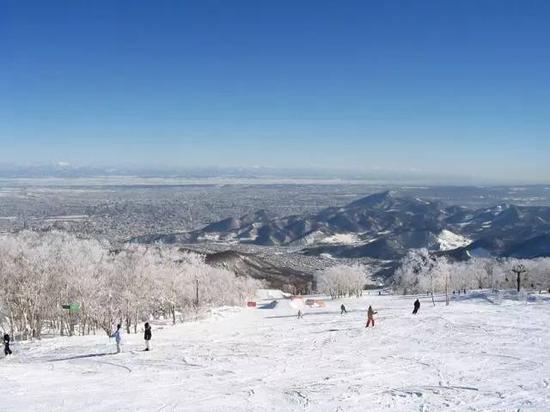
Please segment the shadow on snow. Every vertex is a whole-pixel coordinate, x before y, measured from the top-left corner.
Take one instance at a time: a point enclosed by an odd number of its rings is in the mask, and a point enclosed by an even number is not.
[[[96,353],[94,354],[86,354],[73,356],[64,358],[54,359],[53,359],[48,362],[55,362],[71,360],[82,359],[98,357],[101,357],[113,355],[116,353]]]

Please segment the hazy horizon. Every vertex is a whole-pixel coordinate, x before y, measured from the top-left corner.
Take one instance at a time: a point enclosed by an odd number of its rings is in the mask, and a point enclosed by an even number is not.
[[[282,168],[259,166],[238,166],[234,167],[222,166],[182,167],[174,166],[141,166],[128,164],[118,165],[110,165],[70,164],[66,162],[54,162],[23,165],[0,163],[0,181],[8,182],[17,180],[22,183],[55,184],[64,180],[69,184],[71,180],[78,184],[122,184],[126,185],[154,183],[162,185],[206,183],[219,184],[255,184],[277,184],[281,183],[314,184],[331,184],[335,183],[350,184],[382,185],[389,187],[396,187],[404,185],[451,186],[543,186],[550,185],[550,181],[527,181],[519,179],[495,179],[454,175],[441,173],[437,174],[416,170],[356,169],[337,168],[329,169],[308,167]]]

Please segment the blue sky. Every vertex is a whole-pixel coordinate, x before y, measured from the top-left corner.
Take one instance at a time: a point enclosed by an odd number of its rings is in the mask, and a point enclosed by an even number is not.
[[[32,164],[61,161],[89,165],[181,166],[257,166],[412,171],[503,181],[550,182],[550,3],[545,1],[468,0],[406,1],[221,1],[114,1],[46,1],[0,0],[0,163]]]

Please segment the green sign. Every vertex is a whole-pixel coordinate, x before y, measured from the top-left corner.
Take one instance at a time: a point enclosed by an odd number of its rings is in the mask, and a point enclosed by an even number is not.
[[[62,305],[63,310],[64,309],[69,310],[69,313],[78,313],[80,310],[80,305],[77,303],[71,303],[73,304]]]

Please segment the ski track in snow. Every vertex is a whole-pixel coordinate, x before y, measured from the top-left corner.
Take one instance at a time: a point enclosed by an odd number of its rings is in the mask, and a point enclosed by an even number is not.
[[[152,352],[142,352],[142,335],[127,335],[123,354],[112,354],[115,344],[104,336],[44,339],[40,342],[14,343],[15,355],[9,359],[0,358],[0,372],[4,382],[0,386],[0,411],[18,410],[33,411],[308,411],[437,411],[445,409],[471,411],[504,410],[539,411],[550,410],[550,331],[550,301],[523,302],[506,300],[500,305],[491,304],[487,299],[468,299],[452,302],[449,308],[439,301],[434,308],[429,298],[421,297],[420,315],[412,316],[412,297],[367,295],[359,299],[353,298],[329,302],[326,308],[306,310],[302,320],[295,319],[295,310],[283,299],[274,310],[221,309],[210,319],[153,330]],[[370,303],[378,312],[375,328],[365,328],[365,310]],[[339,307],[343,301],[350,311],[347,315],[340,316]]]

